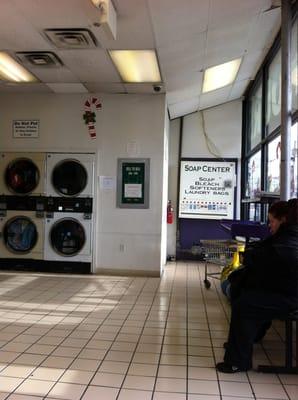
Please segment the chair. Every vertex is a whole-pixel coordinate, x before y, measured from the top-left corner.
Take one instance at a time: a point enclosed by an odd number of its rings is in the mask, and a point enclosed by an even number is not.
[[[258,371],[266,373],[293,374],[298,374],[298,309],[279,319],[285,323],[285,366],[278,366],[258,365]],[[295,324],[296,326],[296,352],[295,356],[296,360],[296,366],[293,366],[293,333]]]

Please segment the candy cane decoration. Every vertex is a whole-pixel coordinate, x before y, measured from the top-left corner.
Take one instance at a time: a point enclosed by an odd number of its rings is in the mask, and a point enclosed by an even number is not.
[[[103,108],[99,100],[95,97],[88,98],[85,102],[84,106],[85,112],[83,116],[85,122],[88,126],[88,128],[91,139],[95,139],[96,138],[95,121],[96,123],[95,112],[91,110],[94,105],[96,111],[97,110]]]

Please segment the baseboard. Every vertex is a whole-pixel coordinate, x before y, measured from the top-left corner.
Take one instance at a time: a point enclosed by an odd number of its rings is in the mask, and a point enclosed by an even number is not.
[[[102,268],[98,268],[94,273],[94,275],[102,275],[119,276],[140,277],[156,277],[161,278],[160,271],[136,270],[134,269],[120,269]]]

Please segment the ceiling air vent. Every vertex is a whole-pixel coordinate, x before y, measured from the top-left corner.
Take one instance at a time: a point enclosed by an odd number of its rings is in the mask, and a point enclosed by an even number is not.
[[[56,54],[52,52],[36,51],[31,51],[33,52],[27,51],[29,52],[17,52],[16,54],[20,61],[24,64],[37,67],[59,67],[63,65],[62,61],[60,59]]]
[[[97,47],[97,42],[92,32],[87,29],[78,29],[76,28],[72,29],[66,28],[68,29],[46,29],[44,32],[48,39],[57,47],[63,49],[84,49]]]

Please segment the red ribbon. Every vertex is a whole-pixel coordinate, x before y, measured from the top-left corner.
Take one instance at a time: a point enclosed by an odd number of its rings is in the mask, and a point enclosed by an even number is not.
[[[92,112],[92,107],[95,107],[95,110],[98,110],[102,108],[101,102],[95,97],[88,98],[85,102],[84,106],[85,112]],[[88,122],[88,128],[91,139],[95,139],[96,137],[96,133],[95,126],[94,122]]]

